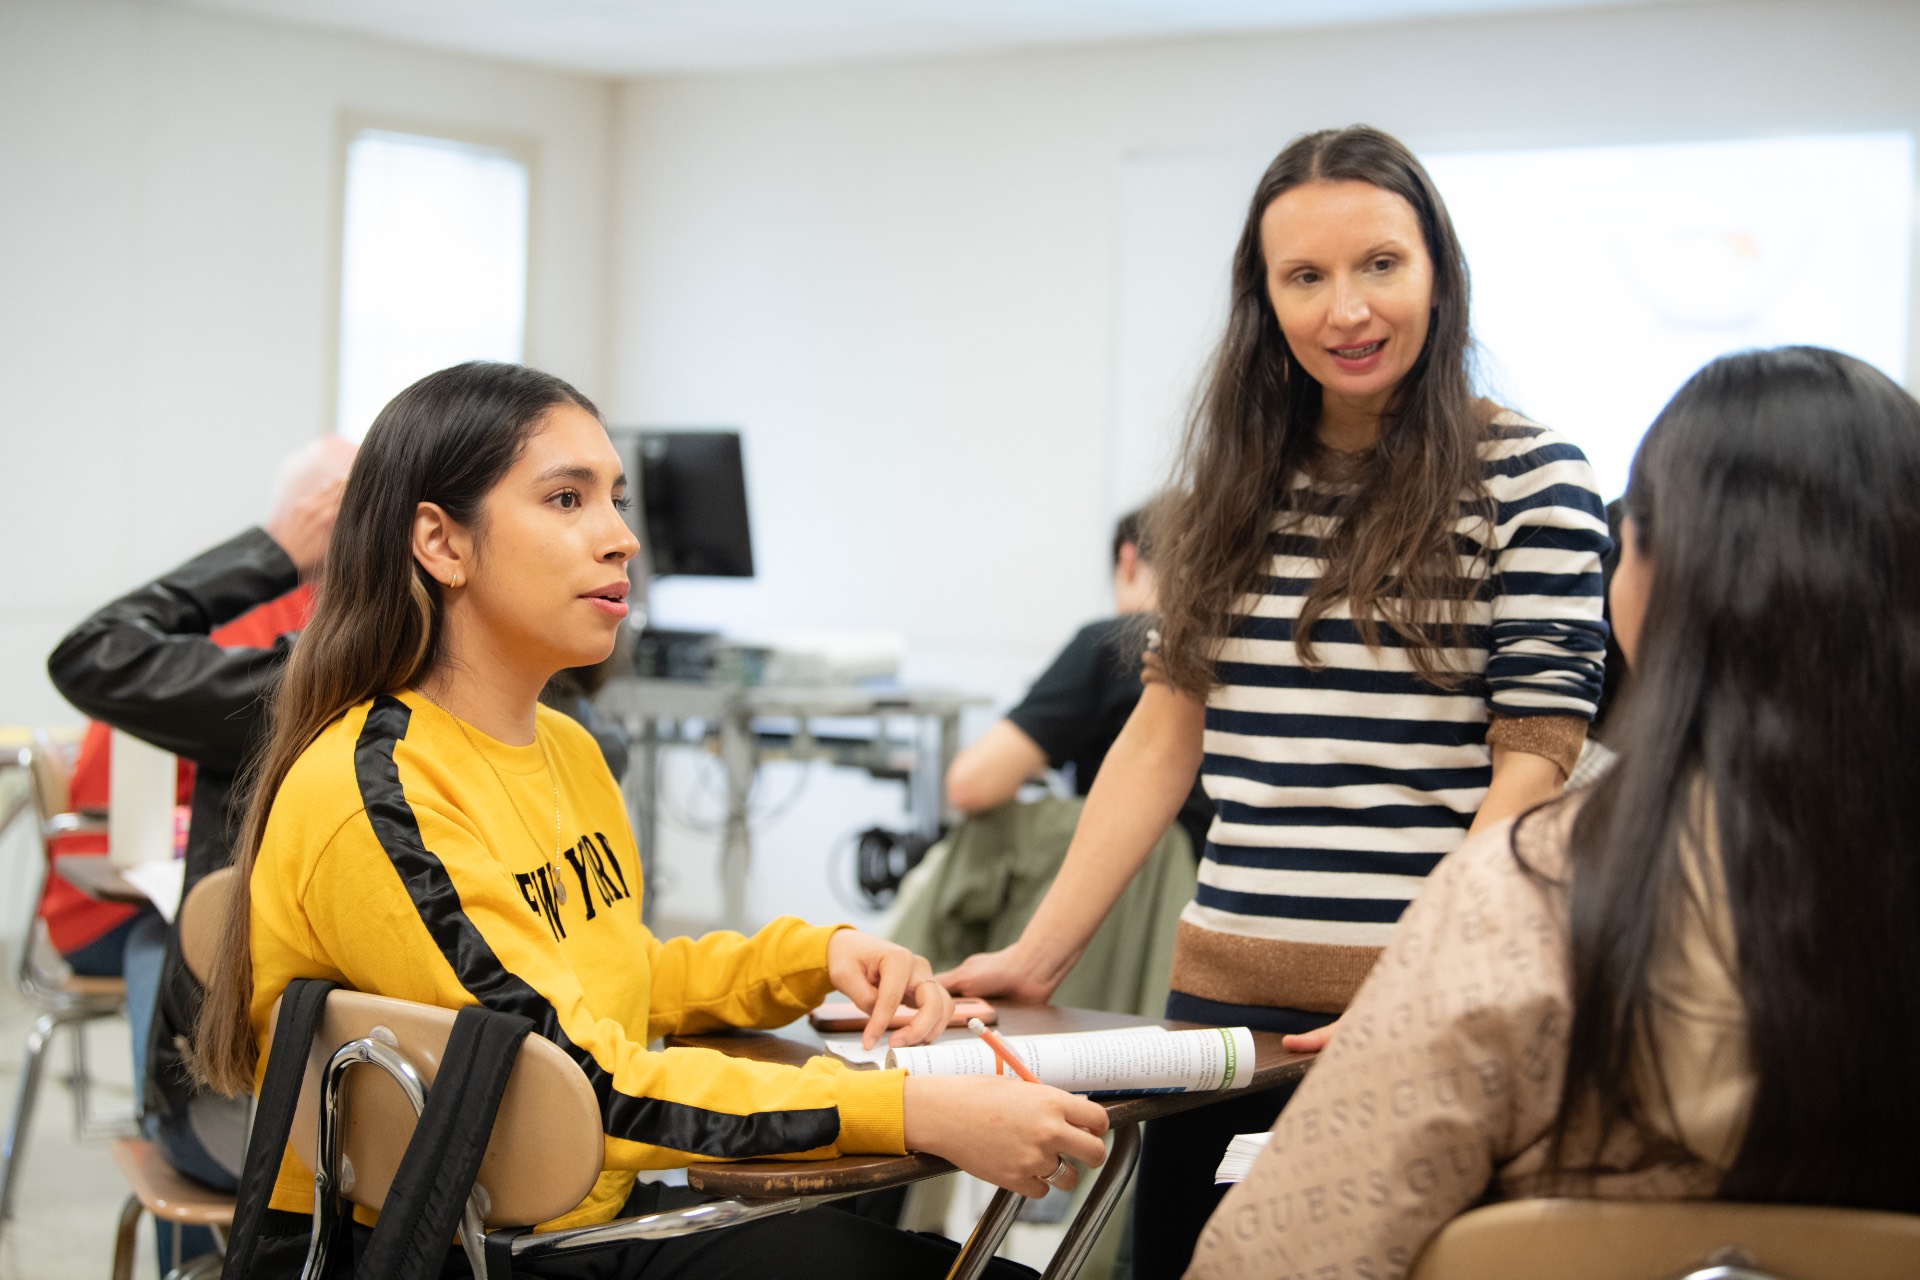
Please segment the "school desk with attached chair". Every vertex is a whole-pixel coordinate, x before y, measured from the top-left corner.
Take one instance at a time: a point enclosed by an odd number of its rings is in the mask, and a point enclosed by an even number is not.
[[[503,1275],[505,1267],[569,1253],[715,1230],[953,1172],[953,1166],[933,1155],[851,1156],[825,1161],[763,1161],[689,1166],[688,1186],[712,1198],[704,1203],[591,1226],[527,1234],[514,1229],[559,1216],[578,1202],[599,1172],[604,1144],[596,1101],[583,1073],[556,1045],[532,1035],[521,1044],[458,1234],[477,1275]],[[336,1198],[379,1209],[439,1070],[455,1014],[449,1010],[337,989],[328,998],[292,1126],[292,1145],[313,1163],[323,1216],[332,1216]],[[1219,1092],[1137,1095],[1106,1101],[1114,1144],[1107,1162],[1045,1273],[1049,1280],[1075,1276],[1137,1162],[1140,1123],[1220,1101]],[[797,1065],[822,1051],[811,1033],[794,1029],[787,1035],[751,1030],[671,1040],[742,1057]],[[1023,1196],[999,1191],[949,1271],[949,1280],[973,1280],[984,1271],[1012,1223]],[[1001,1027],[1016,1035],[1152,1024],[1126,1016],[1058,1008],[1002,1007]],[[1257,1066],[1249,1088],[1274,1088],[1299,1079],[1312,1057],[1282,1051],[1278,1036],[1255,1032]],[[332,1234],[324,1220],[314,1239]]]

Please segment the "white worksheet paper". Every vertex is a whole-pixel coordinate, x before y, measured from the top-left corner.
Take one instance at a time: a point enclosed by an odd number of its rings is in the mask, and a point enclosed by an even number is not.
[[[1007,1043],[1043,1083],[1080,1093],[1205,1091],[1245,1087],[1251,1080],[1256,1063],[1251,1031],[1245,1027],[1176,1031],[1149,1027],[1106,1032],[1004,1037]],[[978,1039],[894,1049],[886,1065],[921,1074],[962,1075],[1004,1074],[988,1045]]]
[[[857,1037],[822,1037],[823,1047],[830,1053],[850,1063],[885,1067],[887,1055],[891,1052],[883,1036],[872,1050],[863,1048],[861,1038]]]
[[[145,862],[120,869],[122,877],[144,892],[166,922],[173,923],[183,897],[185,865],[184,860],[169,858],[162,860]]]

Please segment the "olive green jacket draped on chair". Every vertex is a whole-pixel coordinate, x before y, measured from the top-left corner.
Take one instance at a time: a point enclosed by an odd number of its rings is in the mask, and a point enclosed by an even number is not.
[[[936,971],[956,965],[974,952],[1001,948],[1015,941],[1042,899],[1063,860],[1081,812],[1082,800],[1053,797],[1007,805],[967,818],[934,851],[902,889],[902,909],[891,933],[894,940],[927,957]],[[1163,1015],[1177,919],[1196,887],[1187,834],[1176,823],[1163,836],[1052,999],[1055,1004],[1159,1018]]]

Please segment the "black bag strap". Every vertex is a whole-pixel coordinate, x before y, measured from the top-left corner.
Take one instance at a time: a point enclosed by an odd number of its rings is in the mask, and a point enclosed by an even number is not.
[[[424,1280],[439,1276],[485,1150],[520,1044],[534,1027],[528,1018],[469,1005],[459,1011],[426,1105],[384,1202],[373,1235],[358,1269],[361,1274],[386,1280]]]
[[[391,1187],[372,1237],[355,1271],[382,1280],[425,1280],[440,1274],[463,1207],[478,1171],[520,1044],[533,1028],[529,1019],[471,1005],[458,1012],[436,1080]],[[254,1267],[262,1217],[267,1210],[288,1141],[311,1046],[335,982],[300,978],[285,988],[246,1153],[221,1280],[246,1280]],[[351,1214],[338,1217],[341,1234],[330,1254],[335,1272],[349,1265]]]
[[[323,980],[303,979],[290,982],[283,993],[267,1070],[257,1101],[237,1195],[235,1212],[221,1275],[223,1280],[246,1280],[252,1270],[262,1217],[267,1210],[289,1138],[313,1036],[317,1032],[328,995],[338,984]]]
[[[485,1242],[485,1261],[486,1271],[483,1280],[513,1280],[512,1260],[513,1256],[512,1245],[515,1240],[531,1232],[531,1227],[510,1227],[488,1232]]]

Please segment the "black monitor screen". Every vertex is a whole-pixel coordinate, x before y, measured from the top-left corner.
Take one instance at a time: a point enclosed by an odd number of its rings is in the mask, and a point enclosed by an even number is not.
[[[637,488],[645,542],[654,575],[752,577],[754,573],[740,435],[734,431],[641,431],[637,432]]]

